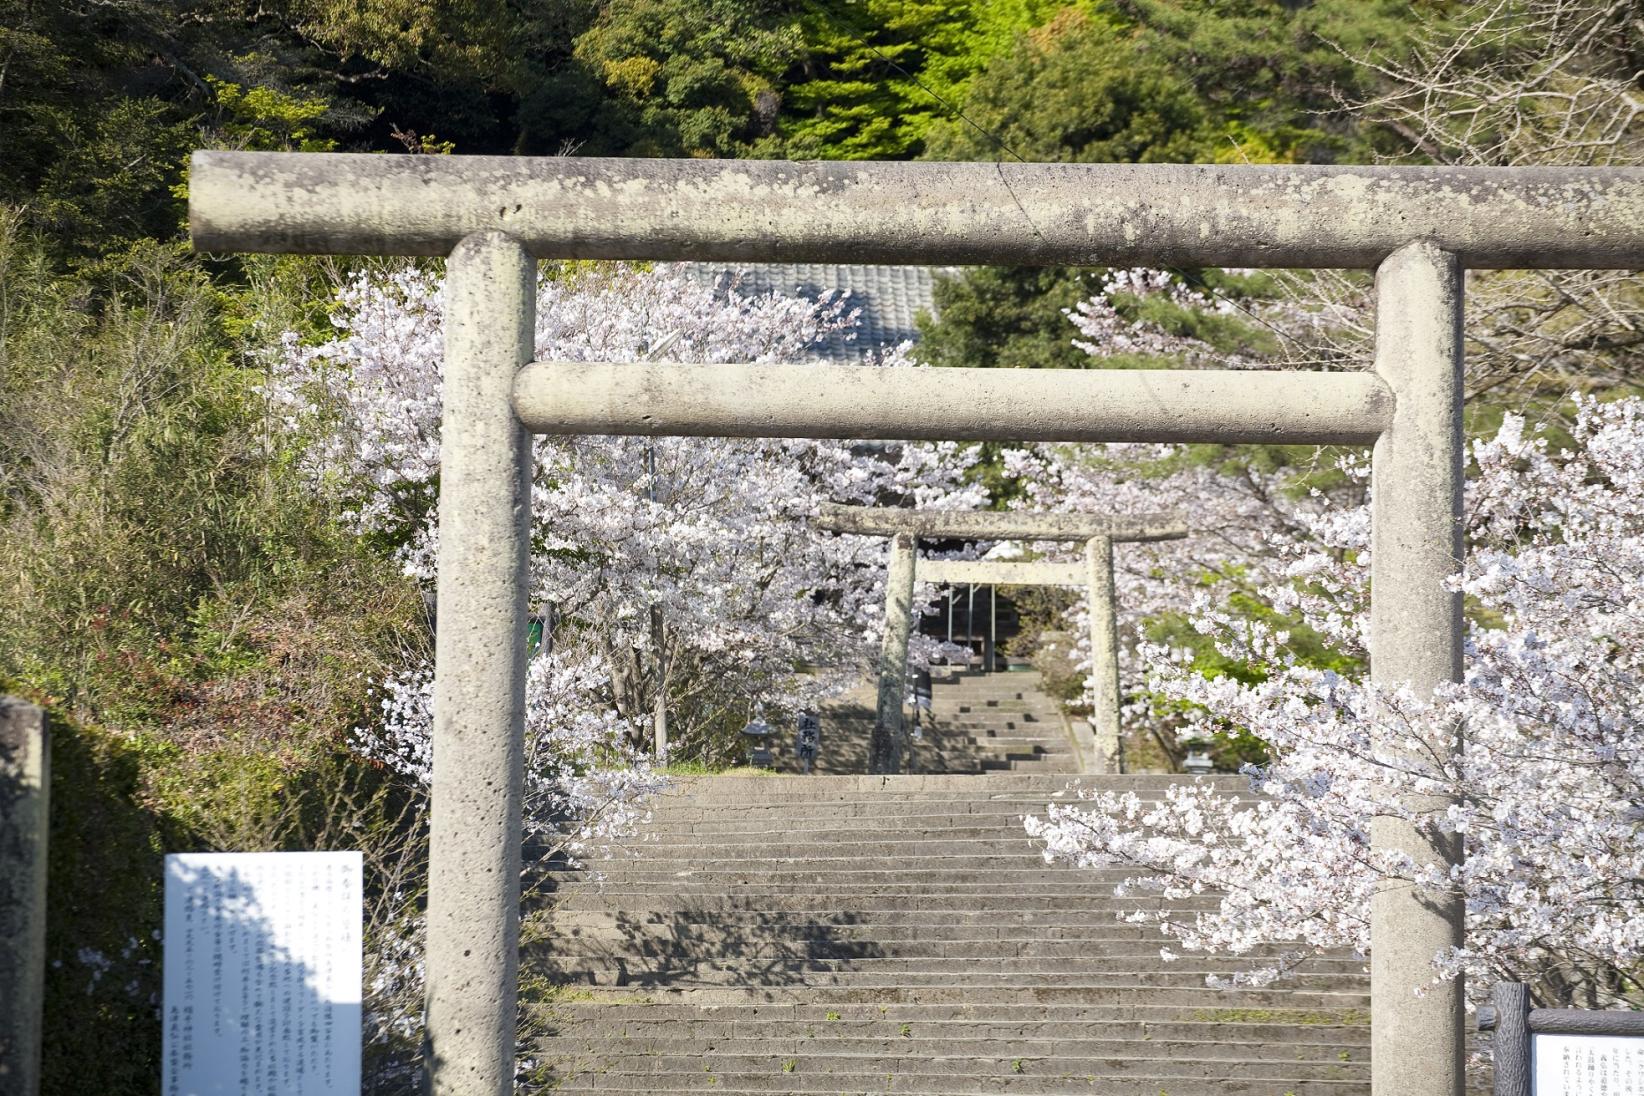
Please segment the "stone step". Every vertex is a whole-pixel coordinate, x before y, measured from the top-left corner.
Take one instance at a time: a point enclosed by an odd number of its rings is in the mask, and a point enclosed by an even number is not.
[[[979,786],[969,791],[900,792],[896,788],[811,786],[844,778],[821,775],[778,775],[751,779],[746,794],[738,794],[736,789],[676,787],[662,793],[655,802],[661,809],[673,804],[692,804],[731,809],[758,807],[806,810],[827,804],[851,802],[880,805],[911,804],[947,804],[951,810],[964,812],[989,802],[1041,802],[1049,798],[1074,798],[1069,786],[1100,792],[1121,790],[1088,783],[1093,777],[1083,775],[1073,780],[1058,774],[1000,774],[993,776],[943,774],[939,779],[969,781]],[[1169,793],[1169,787],[1134,789],[1139,799],[1158,802]],[[988,788],[992,781],[1029,782],[1034,786]],[[920,779],[913,776],[881,779]]]
[[[590,1072],[554,1081],[553,1092],[565,1096],[614,1091],[636,1091],[659,1094],[710,1092],[718,1096],[751,1096],[773,1092],[817,1092],[837,1096],[879,1096],[908,1093],[918,1096],[953,1096],[971,1091],[1007,1091],[1020,1096],[1069,1096],[1074,1093],[1091,1093],[1097,1096],[1226,1096],[1362,1096],[1369,1091],[1365,1082],[1227,1083],[1175,1081],[1166,1086],[1147,1080],[1086,1078],[1078,1076],[1056,1079],[1013,1078],[995,1088],[958,1089],[943,1075],[924,1079],[917,1075],[844,1079],[784,1077],[781,1083],[766,1082],[754,1088],[736,1084],[737,1079],[706,1075],[680,1078],[644,1075],[630,1085]],[[872,1081],[872,1087],[853,1088],[846,1082],[854,1080]]]
[[[708,844],[721,841],[787,844],[797,840],[821,854],[829,842],[849,842],[903,840],[1031,840],[1023,825],[1026,816],[1046,817],[1043,803],[1035,807],[1020,807],[1009,813],[927,816],[939,820],[932,824],[918,818],[792,818],[747,818],[731,821],[657,819],[648,832],[624,840],[618,847],[637,849],[673,843]]]
[[[1078,912],[1007,910],[878,911],[840,910],[795,911],[699,909],[615,910],[602,906],[587,910],[549,909],[541,923],[557,928],[628,930],[644,926],[661,928],[723,930],[745,933],[753,927],[775,933],[817,932],[858,933],[880,939],[989,939],[1008,940],[1068,938],[1141,939],[1164,942],[1156,927],[1128,924],[1111,917],[1093,918]]]
[[[893,845],[882,852],[841,857],[818,857],[809,864],[797,847],[768,846],[756,842],[686,846],[653,845],[624,850],[606,860],[594,861],[588,870],[610,877],[622,873],[640,872],[711,871],[742,871],[783,873],[799,870],[824,872],[914,870],[928,873],[972,870],[960,866],[968,862],[981,871],[1014,872],[1033,871],[1047,878],[1076,879],[1099,885],[1129,878],[1121,868],[1079,868],[1058,864],[1047,864],[1038,850],[1023,842],[1023,847],[1009,852],[979,852],[971,855],[955,852],[923,856],[916,852],[897,851]],[[781,855],[756,855],[777,850]],[[747,855],[738,855],[739,849],[746,849]],[[711,850],[714,855],[705,855],[702,850]]]
[[[1042,842],[1026,832],[1019,819],[998,827],[971,827],[976,833],[957,837],[944,831],[903,833],[862,831],[820,831],[840,834],[824,840],[814,834],[774,831],[732,833],[724,841],[705,834],[676,833],[658,834],[622,846],[617,861],[640,863],[656,859],[686,859],[784,862],[808,860],[829,866],[882,858],[928,860],[941,864],[962,859],[977,861],[1029,860],[1044,863]]]
[[[714,1071],[690,1062],[649,1063],[654,1067],[636,1072],[605,1069],[574,1074],[555,1086],[555,1092],[606,1091],[655,1092],[691,1091],[740,1092],[901,1093],[1044,1093],[1091,1092],[1109,1096],[1253,1096],[1329,1096],[1361,1091],[1366,1081],[1363,1068],[1348,1062],[1330,1068],[1342,1076],[1295,1079],[1298,1071],[1327,1072],[1321,1068],[1301,1065],[1255,1070],[1248,1064],[1187,1062],[1124,1073],[1122,1061],[1104,1063],[1118,1068],[1111,1072],[1098,1068],[1102,1064],[1088,1059],[1065,1063],[1052,1060],[1005,1059],[955,1063],[950,1071],[935,1072],[921,1068],[925,1063],[912,1059],[882,1063],[883,1068],[867,1064],[861,1073],[827,1072],[813,1066],[811,1059],[772,1059],[757,1072]]]
[[[1265,1096],[1366,1096],[1368,986],[1363,961],[1346,955],[1311,963],[1286,984],[1255,989],[1211,990],[1205,978],[1233,974],[1262,959],[1189,956],[1167,963],[1156,926],[1123,922],[1120,917],[1165,909],[1187,917],[1217,904],[1211,894],[1173,901],[1113,891],[1132,872],[1121,867],[1082,870],[1047,864],[1021,821],[1054,803],[1078,803],[1075,788],[1134,792],[1155,803],[1184,778],[1076,777],[1054,771],[1073,762],[1059,714],[969,697],[964,714],[938,704],[939,713],[974,724],[933,728],[914,756],[927,763],[1006,769],[993,776],[921,774],[898,777],[692,778],[660,799],[644,837],[587,872],[559,872],[550,908],[536,915],[532,958],[561,988],[548,1003],[526,1003],[555,1033],[534,1049],[561,1092],[991,1093],[1204,1096],[1233,1092]],[[1247,780],[1221,777],[1214,786],[1248,796]]]
[[[808,895],[859,896],[866,899],[931,895],[1066,900],[1065,908],[1098,909],[1212,909],[1220,900],[1209,894],[1177,899],[1135,896],[1115,897],[1111,887],[1080,878],[1074,871],[1045,873],[1030,870],[1025,872],[975,873],[975,879],[954,878],[960,873],[938,873],[932,878],[898,879],[895,872],[819,873],[816,879],[796,878],[800,873],[717,872],[713,873],[643,872],[630,876],[615,875],[603,880],[588,881],[585,874],[573,872],[551,873],[567,880],[555,894],[599,893],[617,895],[653,895],[663,898],[710,896],[796,898]]]
[[[605,1039],[646,1040],[661,1048],[668,1043],[703,1045],[716,1039],[778,1046],[785,1040],[824,1041],[828,1043],[892,1044],[915,1039],[921,1046],[975,1044],[1004,1041],[1017,1045],[1063,1046],[1072,1045],[1176,1044],[1209,1047],[1258,1047],[1271,1045],[1338,1055],[1341,1049],[1358,1052],[1369,1046],[1369,1025],[1319,1023],[1317,1014],[1301,1025],[1258,1022],[1052,1020],[882,1019],[862,1020],[823,1017],[801,1020],[719,1019],[722,1010],[704,1009],[673,1019],[637,1020],[630,1017],[661,1006],[606,1007],[602,1012],[556,1021],[551,1016],[546,1021],[553,1030],[576,1031],[577,1035],[553,1036],[595,1047]]]
[[[1010,872],[1035,871],[1042,875],[1085,880],[1134,878],[1136,869],[1110,868],[1084,868],[1045,862],[1041,845],[1024,832],[1019,838],[1012,836],[1007,851],[998,851],[1004,843],[997,839],[987,842],[995,851],[983,851],[983,842],[955,843],[926,838],[918,842],[868,841],[850,842],[849,851],[837,856],[840,845],[805,843],[788,845],[754,841],[737,842],[647,843],[628,847],[590,869],[605,872],[624,869],[661,871],[683,863],[704,871],[741,870],[783,872],[794,868],[815,871],[878,871],[916,866],[926,873],[958,871]],[[865,851],[876,844],[880,852]]]
[[[785,888],[748,889],[731,896],[719,888],[701,891],[672,890],[664,892],[634,890],[612,886],[604,890],[572,889],[555,896],[555,903],[564,910],[601,909],[617,903],[634,912],[769,910],[792,912],[820,912],[846,904],[855,912],[870,914],[895,911],[952,911],[959,906],[982,912],[1016,910],[1078,912],[1090,917],[1110,917],[1139,908],[1136,900],[1093,896],[1085,892],[1051,896],[967,891],[956,889],[939,892],[919,887],[909,893],[852,896],[847,903],[834,888],[820,887],[804,893],[791,893]],[[1164,908],[1183,913],[1196,908],[1186,902],[1173,902]]]
[[[760,777],[722,776],[673,777],[676,790],[669,794],[697,794],[715,796],[731,802],[748,802],[749,798],[784,799],[788,794],[780,789],[797,785],[807,786],[806,798],[864,793],[880,797],[905,799],[919,795],[933,795],[961,801],[1007,794],[1040,794],[1062,790],[1065,784],[1058,779],[1034,776],[1010,777],[983,777],[941,774],[885,775],[764,776]],[[1129,775],[1090,775],[1079,781],[1084,786],[1105,790],[1161,793],[1173,785],[1194,783],[1194,778],[1165,774],[1137,774]],[[1238,789],[1248,787],[1248,780],[1239,776],[1221,775],[1200,779],[1214,786]]]
[[[923,1079],[915,1075],[865,1079],[875,1082],[874,1087],[852,1088],[836,1079],[823,1079],[819,1088],[798,1087],[812,1080],[787,1078],[777,1087],[740,1087],[711,1074],[702,1082],[695,1078],[643,1077],[638,1085],[624,1088],[616,1081],[586,1081],[595,1074],[585,1074],[554,1081],[552,1092],[566,1096],[615,1091],[637,1091],[660,1094],[710,1092],[718,1096],[753,1096],[773,1092],[817,1092],[835,1096],[879,1096],[908,1093],[918,1096],[951,1096],[962,1092],[941,1076]],[[1008,1088],[981,1088],[979,1092],[1008,1091],[1019,1096],[1069,1096],[1074,1093],[1091,1093],[1097,1096],[1225,1096],[1364,1096],[1369,1090],[1364,1082],[1315,1082],[1284,1084],[1261,1082],[1248,1085],[1177,1081],[1165,1086],[1143,1080],[1095,1079],[1072,1076],[1055,1080],[1013,1078]],[[1488,1096],[1480,1091],[1473,1096]]]
[[[742,885],[779,885],[821,884],[859,889],[889,885],[910,886],[928,883],[941,886],[992,884],[1009,887],[1046,885],[1080,887],[1112,887],[1127,878],[1122,869],[1074,869],[1063,866],[1034,865],[1029,858],[1002,858],[998,866],[962,867],[957,863],[943,866],[914,867],[922,862],[917,857],[895,858],[885,857],[864,862],[861,867],[808,867],[801,858],[776,863],[744,862],[733,859],[697,862],[677,861],[667,864],[652,861],[603,863],[597,870],[603,882],[636,885],[648,882],[664,884],[671,880]],[[585,873],[576,871],[551,871],[543,874],[552,879],[570,882],[585,879]]]
[[[995,792],[968,799],[947,795],[905,796],[889,793],[858,792],[847,795],[810,794],[802,785],[807,779],[828,779],[824,777],[770,778],[770,782],[784,787],[787,794],[727,801],[706,794],[664,793],[651,807],[656,817],[665,818],[674,813],[723,813],[726,820],[748,815],[813,816],[833,813],[854,815],[878,812],[902,815],[960,815],[997,812],[1004,809],[1041,808],[1048,802],[1079,803],[1081,790],[1103,791],[1112,789],[1090,789],[1084,782],[1089,776],[1060,774],[1000,774],[961,777],[974,781],[1013,780],[1028,775],[1055,786],[1046,789]],[[1164,794],[1139,794],[1136,799],[1149,806],[1163,801]],[[1248,789],[1228,788],[1235,795]]]
[[[1116,1006],[1128,1004],[1177,1005],[1205,1008],[1208,1000],[1230,1009],[1291,1008],[1305,1010],[1368,1009],[1369,993],[1352,990],[1273,989],[1264,990],[1210,991],[1200,982],[1188,988],[1139,986],[1129,980],[1115,985],[964,985],[945,980],[935,985],[763,985],[683,987],[628,987],[576,986],[577,991],[618,1003],[655,1003],[670,1001],[694,1006],[741,1005],[759,1002],[798,1002],[830,1006],[849,1004],[948,1004],[990,1009],[1007,1004],[1062,1004]]]
[[[931,987],[1009,992],[1059,993],[1152,990],[1204,990],[1208,971],[1194,968],[1173,971],[1112,969],[1093,972],[1054,973],[995,969],[978,970],[966,961],[932,961],[895,970],[896,960],[881,960],[893,970],[864,969],[866,960],[847,960],[835,969],[827,969],[828,960],[806,961],[775,960],[756,965],[752,974],[747,967],[703,962],[677,965],[619,957],[609,966],[585,967],[570,956],[558,961],[543,961],[539,965],[559,983],[582,987],[692,989],[712,987],[776,988],[790,991],[815,988],[916,990]],[[1287,981],[1293,992],[1350,992],[1357,984],[1358,978],[1337,975],[1299,976]]]
[[[1128,980],[1136,985],[1202,985],[1207,974],[1225,975],[1251,966],[1241,959],[1187,956],[1161,966],[1156,949],[1152,953],[1056,957],[1011,956],[905,957],[868,954],[841,958],[792,958],[742,954],[726,957],[611,956],[617,977],[716,980],[723,975],[747,977],[745,959],[761,960],[752,964],[761,978],[837,976],[844,983],[874,984],[906,975],[910,985],[936,975],[973,984],[1001,983],[1047,985],[1088,984],[1109,985]],[[1332,988],[1350,983],[1365,972],[1363,962],[1350,959],[1313,959],[1285,984],[1303,988]],[[551,964],[565,971],[579,971],[608,985],[611,969],[586,961],[608,957],[557,953]]]
[[[796,803],[785,808],[777,804],[748,804],[732,806],[689,803],[665,803],[655,806],[641,837],[687,829],[702,832],[736,832],[749,829],[779,830],[811,840],[813,830],[880,830],[880,839],[942,835],[957,827],[991,827],[1007,836],[1019,835],[1021,819],[1027,815],[1043,815],[1050,804],[1079,808],[1086,806],[1074,795],[1000,799],[959,805],[945,800]],[[1144,811],[1155,804],[1143,803]]]
[[[977,747],[1038,749],[1059,752],[1072,752],[1072,743],[1059,733],[1054,736],[1038,734],[1014,724],[1005,723],[962,728]]]
[[[797,1051],[787,1056],[772,1051],[741,1053],[703,1049],[698,1054],[624,1054],[619,1052],[599,1054],[605,1072],[642,1074],[677,1073],[692,1069],[713,1074],[775,1075],[798,1074],[810,1076],[912,1074],[968,1079],[1024,1077],[1045,1078],[1085,1077],[1110,1078],[1150,1078],[1165,1082],[1176,1080],[1313,1081],[1368,1080],[1368,1062],[1312,1059],[1280,1061],[1253,1055],[1133,1054],[1113,1058],[1070,1054],[1035,1055],[1025,1051],[1009,1056],[959,1054],[930,1056],[906,1047],[902,1052],[854,1054],[829,1048],[825,1053]],[[1133,1045],[1145,1051],[1147,1044]]]
[[[1057,939],[938,941],[914,939],[887,943],[880,934],[868,939],[797,937],[787,934],[751,938],[735,930],[687,935],[634,932],[591,932],[571,930],[560,934],[552,943],[556,956],[582,958],[621,955],[624,947],[638,950],[648,960],[723,959],[731,947],[739,960],[759,961],[803,959],[819,962],[849,961],[857,965],[892,960],[921,965],[958,962],[1003,964],[1013,968],[1036,962],[1055,963],[1055,969],[1072,969],[1081,964],[1137,968],[1159,960],[1159,948],[1138,940]],[[1208,966],[1221,971],[1248,969],[1258,956],[1233,958],[1184,957],[1190,970]],[[1359,974],[1364,963],[1353,959],[1311,959],[1307,968],[1317,973]]]
[[[1289,1029],[1350,1027],[1368,1033],[1368,1014],[1357,1004],[1340,1005],[1263,1004],[1249,998],[1264,991],[1222,991],[1198,994],[1186,1004],[1159,1000],[1157,994],[1115,1003],[1000,1001],[979,1005],[962,1002],[865,1002],[731,1001],[714,1005],[667,1000],[645,1001],[579,990],[551,1007],[564,1022],[680,1023],[865,1024],[975,1023],[1010,1024],[1053,1023],[1082,1027],[1113,1024],[1218,1024],[1240,1033],[1249,1025],[1276,1025]]]
[[[691,812],[656,816],[647,833],[625,843],[639,848],[648,843],[646,837],[660,838],[680,834],[692,835],[705,842],[715,835],[776,834],[802,838],[808,842],[818,841],[821,832],[838,833],[852,840],[878,840],[906,837],[928,839],[934,837],[1027,837],[1022,821],[1028,816],[1045,817],[1047,803],[996,804],[992,810],[968,812],[887,812],[869,813],[797,812],[786,817],[766,812],[748,812],[725,818]],[[984,831],[977,833],[955,833],[961,831]]]
[[[961,809],[946,803],[835,803],[808,805],[783,811],[772,807],[748,806],[725,809],[710,807],[657,807],[654,812],[653,830],[661,832],[688,825],[696,832],[745,829],[755,825],[767,828],[821,826],[871,828],[876,823],[886,827],[893,824],[901,831],[916,830],[940,831],[952,825],[1013,825],[1025,814],[1043,814],[1048,803],[1078,806],[1078,799],[995,800]]]
[[[783,827],[751,825],[744,828],[711,832],[690,827],[669,827],[660,822],[622,847],[635,852],[673,845],[734,845],[772,843],[773,839],[798,840],[819,852],[826,852],[830,847],[879,842],[918,847],[921,843],[942,841],[1007,843],[1020,847],[1039,847],[1026,833],[1019,817],[983,825],[974,815],[969,823],[932,830],[902,827],[891,830],[871,825],[848,827],[826,825],[798,830]]]
[[[1022,956],[1157,954],[1161,942],[1156,929],[1145,935],[1122,924],[1104,924],[1088,930],[1047,926],[1036,935],[983,933],[937,937],[940,924],[892,926],[869,924],[833,926],[774,925],[763,920],[724,924],[721,918],[690,923],[625,921],[619,924],[587,922],[582,914],[570,914],[537,922],[555,950],[563,954],[583,954],[578,945],[605,948],[619,943],[650,949],[666,946],[765,948],[783,947],[795,954],[810,954],[825,948],[847,949],[849,955],[870,954],[910,957],[920,956],[961,957],[972,947],[982,954]]]
[[[842,1036],[810,1026],[792,1026],[787,1030],[757,1037],[719,1038],[700,1034],[638,1035],[618,1031],[616,1024],[575,1037],[551,1037],[536,1044],[537,1052],[551,1057],[568,1058],[597,1054],[616,1069],[637,1058],[661,1059],[693,1055],[751,1057],[824,1054],[842,1058],[916,1057],[934,1059],[966,1058],[981,1060],[999,1056],[999,1039],[991,1037],[927,1037],[909,1033],[870,1038]],[[1040,1060],[1055,1058],[1095,1058],[1137,1061],[1184,1059],[1331,1063],[1351,1062],[1364,1057],[1364,1043],[1293,1043],[1282,1039],[1275,1041],[1188,1039],[1098,1039],[1081,1036],[1021,1038],[1010,1042],[1011,1055]]]

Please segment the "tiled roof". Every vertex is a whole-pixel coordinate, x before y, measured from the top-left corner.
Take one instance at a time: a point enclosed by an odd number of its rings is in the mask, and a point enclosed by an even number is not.
[[[861,310],[853,339],[837,333],[809,350],[816,359],[845,363],[860,361],[878,349],[918,338],[916,319],[921,311],[934,314],[933,289],[937,276],[957,272],[947,268],[876,265],[783,264],[746,264],[734,267],[720,264],[687,263],[678,265],[689,276],[710,280],[718,284],[730,284],[734,277],[737,290],[743,294],[777,293],[814,299],[828,291],[849,291],[850,308]]]

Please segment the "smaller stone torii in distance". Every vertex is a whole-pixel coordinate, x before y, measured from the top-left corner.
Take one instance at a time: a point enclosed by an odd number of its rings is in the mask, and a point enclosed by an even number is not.
[[[1093,675],[1097,684],[1093,712],[1097,752],[1096,772],[1120,771],[1120,701],[1113,545],[1117,542],[1147,542],[1186,538],[1189,530],[1174,515],[1145,515],[1129,518],[1112,518],[1080,513],[951,512],[827,505],[818,516],[817,527],[830,532],[889,537],[892,543],[886,589],[886,625],[878,668],[877,713],[870,748],[870,772],[895,773],[902,771],[903,711],[906,694],[906,664],[912,624],[912,594],[916,579],[935,582],[969,582],[1024,585],[1081,585],[1087,588]],[[919,539],[1082,541],[1086,547],[1084,564],[1002,561],[916,561]]]

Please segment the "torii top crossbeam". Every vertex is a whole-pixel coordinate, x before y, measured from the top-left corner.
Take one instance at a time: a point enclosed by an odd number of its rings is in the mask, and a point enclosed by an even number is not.
[[[486,229],[506,232],[535,254],[549,258],[917,264],[1138,265],[1370,268],[1411,240],[1425,239],[1473,268],[1632,268],[1644,247],[1644,169],[1387,167],[1300,165],[1175,165],[724,161],[226,152],[200,151],[190,161],[190,228],[196,248],[208,251],[447,255],[463,238]]]

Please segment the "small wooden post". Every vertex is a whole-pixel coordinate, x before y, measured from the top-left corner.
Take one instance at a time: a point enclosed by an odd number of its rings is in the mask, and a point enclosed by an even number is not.
[[[1530,1009],[1528,986],[1522,983],[1499,983],[1492,989],[1492,999],[1495,1009],[1495,1022],[1492,1046],[1495,1096],[1531,1096],[1531,1052],[1528,1019]]]
[[[46,714],[42,708],[7,697],[0,697],[0,1094],[7,1096],[35,1096],[39,1092],[45,938],[50,768],[50,745]]]

